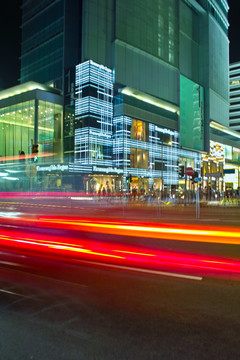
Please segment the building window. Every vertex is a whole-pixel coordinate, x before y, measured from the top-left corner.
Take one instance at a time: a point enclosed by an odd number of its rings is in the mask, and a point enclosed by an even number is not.
[[[131,134],[131,138],[135,140],[143,141],[147,141],[148,129],[148,127],[146,123],[140,120],[132,119]]]
[[[135,148],[131,148],[130,158],[131,168],[148,169],[149,152],[150,151],[141,149]]]

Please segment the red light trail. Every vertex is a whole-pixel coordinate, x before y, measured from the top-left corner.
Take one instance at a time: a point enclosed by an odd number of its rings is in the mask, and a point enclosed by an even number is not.
[[[69,238],[46,235],[42,236],[31,233],[31,230],[23,232],[19,232],[12,229],[8,230],[3,229],[0,233],[0,246],[5,248],[37,253],[41,256],[57,256],[71,260],[75,260],[109,264],[113,266],[135,268],[152,271],[180,271],[185,274],[195,274],[199,275],[206,274],[233,274],[239,277],[240,273],[240,261],[236,260],[211,256],[201,255],[158,249],[153,249],[134,245],[124,244],[120,244],[114,241],[106,242],[91,240],[87,240],[83,238]],[[239,240],[239,236],[236,232],[220,228],[214,230],[210,230],[206,228],[196,229],[190,226],[185,226],[161,224],[154,224],[154,226],[140,225],[133,223],[113,222],[96,220],[92,220],[57,218],[39,218],[26,221],[32,221],[38,226],[45,226],[57,228],[61,227],[87,231],[93,231],[102,233],[119,234],[125,236],[130,231],[131,235],[145,237],[149,237],[149,233],[157,237],[168,238],[166,234],[171,234],[171,239],[178,239],[179,234],[181,241],[183,235],[189,237],[190,232],[190,241],[194,241],[191,237],[197,235],[202,237],[206,236],[207,240],[214,238],[214,232],[223,240],[224,235],[230,234],[234,244]],[[228,239],[224,239],[226,244]],[[200,241],[199,238],[195,241]]]

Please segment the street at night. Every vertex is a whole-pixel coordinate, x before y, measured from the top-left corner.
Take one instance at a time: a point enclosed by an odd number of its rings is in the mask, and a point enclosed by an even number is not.
[[[180,359],[212,359],[217,355],[219,359],[237,359],[239,352],[238,342],[239,322],[239,281],[205,277],[200,281],[121,270],[105,269],[93,266],[72,265],[49,260],[42,260],[25,256],[19,261],[17,256],[2,253],[1,276],[1,355],[3,359],[80,359],[130,359],[134,358],[145,359],[173,358]]]
[[[240,356],[239,342],[240,320],[240,84],[239,3],[235,0],[10,0],[1,3],[0,40],[1,47],[0,68],[0,341],[0,360],[202,360],[238,360]]]
[[[1,214],[1,312],[2,316],[1,329],[1,348],[3,358],[20,359],[39,359],[43,357],[51,359],[76,359],[80,357],[90,359],[125,359],[129,358],[150,359],[168,358],[195,359],[211,359],[218,354],[218,359],[238,359],[239,304],[240,288],[239,236],[226,220],[224,227],[216,224],[216,209],[213,213],[214,222],[210,225],[199,222],[197,225],[185,225],[182,220],[175,222],[154,222],[154,233],[148,238],[144,232],[143,222],[136,222],[136,216],[150,210],[146,205],[135,211],[135,220],[128,220],[126,233],[122,226],[127,224],[122,218],[118,220],[111,207],[100,205],[105,214],[105,221],[100,217],[84,218],[67,216],[63,218],[61,200],[55,208],[56,214],[47,215],[41,214],[42,209],[25,202],[25,213],[21,213],[17,205],[12,209],[10,204],[5,202],[5,216],[9,210],[18,214],[16,218],[4,218],[4,210]],[[118,248],[118,255],[129,254],[125,261],[113,260],[103,256],[112,254]],[[139,258],[147,255],[158,256],[158,260],[146,263]],[[171,237],[165,229],[163,237],[156,236],[156,229],[169,228]],[[67,246],[74,248],[81,247],[81,252],[68,253]],[[39,248],[39,241],[49,247],[48,252]],[[186,242],[179,234],[179,230],[185,230]],[[209,240],[209,231],[218,234]],[[176,206],[172,212],[177,219],[178,210]],[[15,238],[19,242],[14,245],[10,244]],[[107,220],[107,213],[111,213],[111,220]],[[114,229],[116,225],[120,226],[116,234]],[[145,227],[149,227],[151,223],[145,221]],[[195,228],[196,232],[193,236],[189,234]],[[38,198],[38,204],[45,201]],[[220,230],[224,232],[220,238]],[[25,243],[20,247],[20,241]],[[81,253],[87,251],[87,256]],[[51,251],[53,244],[55,250]],[[53,218],[53,222],[47,222]]]

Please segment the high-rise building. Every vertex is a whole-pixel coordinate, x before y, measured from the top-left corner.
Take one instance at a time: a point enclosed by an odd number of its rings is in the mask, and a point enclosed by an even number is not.
[[[153,188],[176,187],[181,183],[185,186],[185,179],[179,180],[179,165],[191,167],[200,175],[202,153],[208,153],[212,134],[216,130],[212,123],[228,126],[229,104],[228,100],[229,86],[228,74],[229,60],[228,27],[228,4],[226,0],[120,0],[47,0],[40,2],[33,0],[23,0],[22,49],[21,81],[31,79],[52,84],[64,90],[65,98],[64,141],[65,154],[75,162],[75,170],[88,172],[92,181],[90,185],[96,190],[96,184],[100,181],[97,176],[104,173],[113,176],[103,181],[113,184],[125,184],[131,174],[132,186],[147,189]],[[71,112],[75,104],[75,113]],[[215,169],[220,172],[220,166]]]
[[[62,90],[64,89],[65,77],[64,75],[68,76],[68,69],[75,65],[80,61],[81,41],[81,1],[75,0],[46,0],[42,1],[32,0],[22,0],[22,19],[21,66],[21,83],[28,81],[35,81],[48,84]]]
[[[229,80],[230,84],[229,93],[230,108],[229,119],[229,127],[237,131],[240,131],[240,62],[235,62],[237,63],[230,64],[229,71],[229,76],[230,76]]]

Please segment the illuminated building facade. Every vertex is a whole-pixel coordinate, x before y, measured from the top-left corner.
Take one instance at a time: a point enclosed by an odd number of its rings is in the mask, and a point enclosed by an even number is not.
[[[240,62],[230,64],[229,71],[229,80],[230,84],[229,91],[230,110],[229,119],[229,124],[230,128],[239,132],[240,130]]]
[[[81,67],[89,61],[112,70],[113,74],[112,163],[105,159],[105,166],[123,170],[123,184],[126,184],[127,175],[132,175],[131,187],[136,186],[148,190],[152,188],[164,189],[174,187],[181,183],[185,186],[185,179],[179,179],[179,164],[192,168],[200,175],[201,153],[208,153],[210,141],[210,122],[214,121],[223,125],[228,126],[228,77],[225,70],[228,66],[228,23],[227,19],[228,5],[225,0],[201,0],[197,1],[171,0],[167,2],[163,0],[137,1],[83,1],[84,22],[82,28]],[[95,170],[100,162],[103,170],[104,161],[100,157],[99,147],[102,142],[98,126],[99,137],[94,138],[89,125],[83,125],[81,118],[75,111],[75,119],[77,140],[75,136],[75,159],[79,164],[95,162]],[[97,154],[98,159],[92,160],[90,153]],[[80,93],[76,94],[78,99],[76,103],[82,101]],[[76,151],[82,151],[81,155],[76,157]],[[111,142],[110,137],[108,141],[109,147]],[[88,137],[89,143],[85,143]]]
[[[74,153],[75,157],[73,169],[90,174],[89,181],[89,190],[96,191],[100,190],[107,184],[111,191],[121,191],[124,187],[127,191],[126,179],[131,175],[131,184],[127,187],[145,191],[163,189],[165,185],[170,188],[179,184],[178,166],[180,157],[187,157],[191,165],[200,172],[201,164],[201,156],[196,152],[179,149],[179,135],[178,131],[154,124],[148,120],[151,115],[151,121],[155,115],[156,122],[162,114],[167,112],[165,103],[160,102],[165,109],[158,108],[158,100],[151,97],[153,104],[142,101],[140,92],[138,95],[139,99],[133,99],[126,93],[115,96],[113,104],[113,96],[114,80],[112,70],[102,65],[97,64],[90,60],[76,66],[76,87],[75,119],[81,127],[75,130],[75,144]],[[124,108],[128,103],[136,106],[140,113],[143,109],[147,114],[143,120],[123,115],[116,115],[124,113]],[[177,121],[176,107],[172,106],[172,122]]]
[[[203,188],[210,184],[213,190],[217,190],[219,192],[230,190],[236,190],[240,188],[239,174],[240,166],[240,134],[236,131],[215,122],[210,122],[210,149],[209,153],[202,156],[202,180]]]
[[[215,122],[223,126],[228,126],[229,102],[228,104],[229,82],[227,71],[229,64],[228,23],[228,4],[226,0],[125,0],[46,0],[40,4],[34,0],[28,1],[23,0],[22,72],[20,78],[24,81],[38,74],[41,78],[41,82],[51,83],[64,91],[64,151],[65,159],[71,162],[70,168],[75,172],[82,172],[89,176],[89,188],[97,190],[95,185],[100,174],[107,174],[112,177],[104,182],[117,184],[116,188],[127,189],[127,176],[132,175],[131,187],[136,186],[147,191],[152,188],[171,190],[179,185],[186,187],[186,180],[178,177],[179,164],[192,168],[200,175],[201,155],[209,152],[211,136],[210,123]]]

